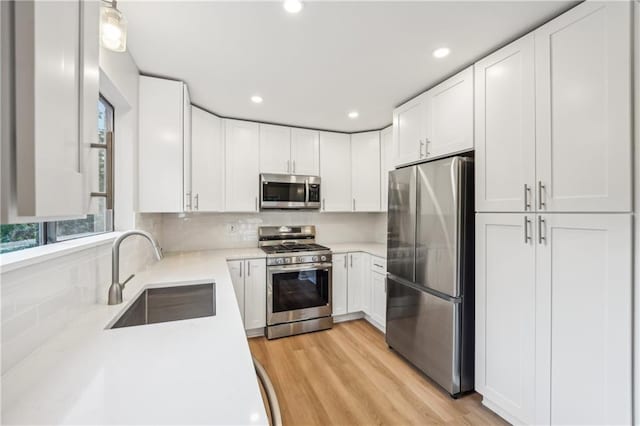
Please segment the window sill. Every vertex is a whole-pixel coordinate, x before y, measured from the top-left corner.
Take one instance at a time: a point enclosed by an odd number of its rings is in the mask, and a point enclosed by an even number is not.
[[[110,232],[107,233],[86,237],[40,246],[0,255],[0,272],[3,273],[36,264],[98,246],[112,243],[122,232]]]

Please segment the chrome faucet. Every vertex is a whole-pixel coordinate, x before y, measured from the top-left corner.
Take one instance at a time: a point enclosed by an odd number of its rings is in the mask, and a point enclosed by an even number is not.
[[[157,241],[150,233],[140,230],[129,230],[121,234],[114,242],[112,248],[112,283],[109,289],[108,296],[108,305],[115,305],[123,302],[122,293],[125,286],[135,275],[134,273],[126,279],[123,283],[119,283],[119,255],[121,243],[128,237],[134,235],[139,235],[145,237],[153,246],[155,256],[157,260],[161,260],[163,256],[162,250]]]

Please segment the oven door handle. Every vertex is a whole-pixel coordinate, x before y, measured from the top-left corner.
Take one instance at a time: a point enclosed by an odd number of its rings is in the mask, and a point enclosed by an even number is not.
[[[319,270],[317,269],[325,270],[329,270],[333,267],[331,263],[308,263],[306,264],[294,265],[272,266],[268,266],[268,271],[272,273],[285,272],[305,271],[310,270]]]

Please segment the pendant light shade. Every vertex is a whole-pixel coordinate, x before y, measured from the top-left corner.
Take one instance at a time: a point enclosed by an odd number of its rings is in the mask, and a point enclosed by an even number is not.
[[[103,1],[101,10],[100,29],[100,36],[102,46],[110,50],[117,52],[126,52],[127,32],[127,20],[117,8],[116,0],[113,1]]]

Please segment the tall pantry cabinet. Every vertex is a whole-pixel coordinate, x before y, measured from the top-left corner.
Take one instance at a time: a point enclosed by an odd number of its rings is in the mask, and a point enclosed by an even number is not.
[[[475,67],[476,210],[476,388],[484,397],[483,403],[513,423],[627,424],[631,422],[632,355],[631,350],[632,311],[631,240],[631,19],[629,2],[587,2],[579,5],[527,35],[478,62]]]

